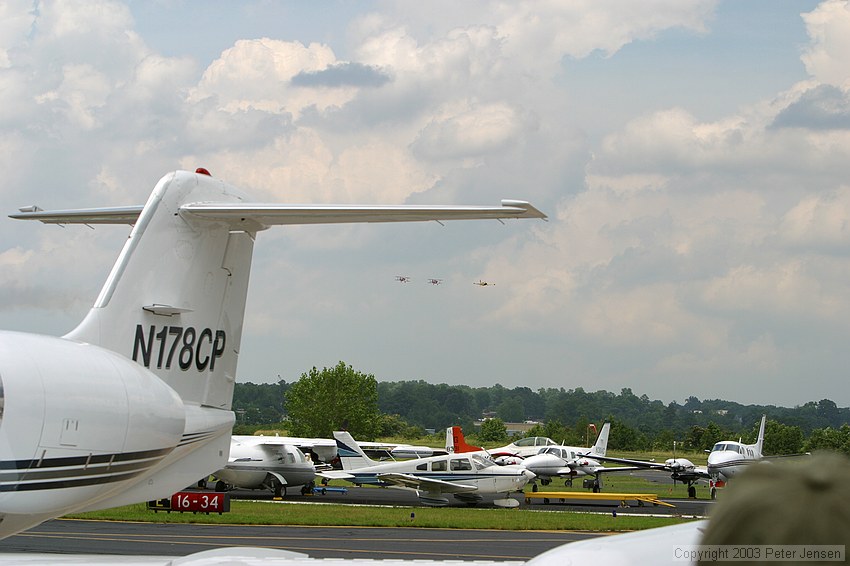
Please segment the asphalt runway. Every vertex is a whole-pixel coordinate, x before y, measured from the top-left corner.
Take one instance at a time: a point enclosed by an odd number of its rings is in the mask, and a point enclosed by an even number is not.
[[[482,560],[528,560],[550,549],[566,543],[605,535],[590,533],[401,528],[256,526],[132,523],[70,520],[54,520],[0,542],[0,554],[9,552],[154,556],[183,556],[204,550],[236,546],[249,546],[288,550],[306,554],[313,558],[421,559]]]
[[[204,550],[233,546],[255,546],[300,552],[315,558],[433,559],[437,558],[468,561],[481,560],[528,560],[550,549],[569,542],[607,535],[593,533],[400,528],[264,526],[130,523],[66,520],[54,520],[0,542],[0,553],[13,552],[157,556],[183,556]],[[572,511],[625,514],[629,513],[662,515],[705,516],[715,502],[705,499],[664,499],[664,485],[660,483],[658,493],[661,499],[675,504],[675,508],[648,505],[623,508],[614,500],[588,503],[562,503],[553,498],[548,505],[537,500],[528,505],[521,493],[513,494],[522,508],[548,512]],[[300,489],[290,489],[282,503],[372,505],[410,507],[415,520],[415,509],[422,506],[414,492],[409,490],[350,486],[343,492],[331,489],[322,494],[301,495]],[[229,493],[233,499],[272,500],[272,493],[261,490],[235,490]],[[494,496],[485,497],[478,507],[492,507]],[[451,507],[466,507],[465,503],[449,498]],[[608,489],[617,488],[614,482]]]

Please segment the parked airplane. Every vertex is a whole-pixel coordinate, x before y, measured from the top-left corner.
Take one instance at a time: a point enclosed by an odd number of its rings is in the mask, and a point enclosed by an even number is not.
[[[610,423],[605,423],[590,451],[585,447],[559,445],[547,437],[528,437],[492,451],[467,444],[460,427],[447,427],[447,451],[450,447],[455,452],[485,453],[498,462],[513,462],[533,472],[543,485],[548,485],[554,477],[566,478],[566,485],[571,485],[574,478],[580,476],[593,476],[594,480],[592,488],[594,492],[600,492],[602,485],[602,473],[632,471],[640,468],[634,466],[622,467],[604,467],[595,457],[605,455],[610,431]],[[533,487],[536,492],[536,482]]]
[[[217,480],[215,487],[216,491],[225,491],[233,488],[254,489],[265,489],[273,491],[275,497],[279,498],[286,493],[287,487],[303,486],[302,492],[306,492],[312,485],[316,476],[316,470],[312,461],[295,446],[267,441],[266,437],[234,435],[231,439],[229,459],[225,467],[212,473]]]
[[[537,436],[523,438],[502,447],[486,450],[481,447],[473,446],[466,443],[461,427],[447,427],[446,445],[447,452],[461,453],[468,452],[485,452],[498,463],[518,463],[526,457],[535,455],[543,448],[549,446],[560,446],[550,438]],[[586,451],[587,447],[582,449]]]
[[[498,466],[491,460],[479,454],[452,454],[398,462],[379,463],[372,460],[366,455],[349,433],[334,431],[343,471],[320,472],[322,476],[329,479],[343,479],[358,485],[394,486],[415,490],[422,504],[433,506],[444,506],[449,503],[444,494],[452,494],[457,499],[473,506],[483,499],[481,494],[505,494],[505,498],[494,500],[495,505],[503,507],[517,507],[520,503],[515,499],[507,497],[509,493],[521,490],[535,475],[529,471],[517,466]]]
[[[498,218],[545,218],[544,214],[523,201],[503,201],[500,207],[464,206],[288,205],[254,203],[242,192],[199,169],[195,172],[177,171],[161,178],[145,205],[46,212],[34,205],[11,217],[60,224],[129,224],[134,226],[96,302],[80,325],[62,338],[14,332],[0,332],[0,419],[0,539],[61,515],[164,498],[226,465],[234,416],[231,406],[254,240],[257,233],[273,225],[360,222],[387,222]]]
[[[522,465],[534,473],[540,480],[541,484],[548,485],[554,477],[565,478],[565,485],[571,486],[574,478],[581,476],[593,476],[592,488],[595,493],[601,491],[602,485],[602,475],[607,473],[633,471],[641,468],[634,466],[605,467],[599,461],[598,456],[606,456],[608,439],[610,431],[610,423],[604,423],[600,432],[594,444],[588,452],[586,447],[564,446],[547,446],[540,449],[538,453],[523,460]]]
[[[312,461],[316,464],[329,464],[337,458],[337,445],[335,440],[320,438],[288,437],[277,436],[261,436],[268,444],[292,445],[311,457]],[[431,447],[398,443],[376,442],[360,442],[359,444],[370,457],[381,459],[403,459],[427,457],[440,454]]]
[[[694,484],[700,480],[710,480],[710,493],[713,500],[716,496],[716,487],[720,487],[727,481],[742,471],[745,467],[762,459],[762,452],[766,419],[766,415],[762,416],[757,441],[753,444],[744,444],[740,441],[726,440],[717,442],[709,453],[707,466],[698,466],[686,458],[675,458],[667,459],[663,464],[659,463],[619,458],[597,457],[601,460],[626,464],[647,469],[653,469],[670,472],[673,480],[687,483],[689,497],[696,498],[696,488]]]

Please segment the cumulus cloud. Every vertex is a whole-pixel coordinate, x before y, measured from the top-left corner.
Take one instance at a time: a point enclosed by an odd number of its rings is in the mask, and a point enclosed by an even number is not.
[[[818,5],[812,12],[802,14],[811,41],[805,49],[802,59],[809,74],[823,84],[848,87],[848,80],[850,80],[850,59],[847,55],[850,50],[850,4],[841,0],[828,0]]]

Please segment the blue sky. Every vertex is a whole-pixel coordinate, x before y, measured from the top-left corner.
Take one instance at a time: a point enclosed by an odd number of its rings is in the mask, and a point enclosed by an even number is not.
[[[422,379],[436,383],[620,390],[625,387],[667,401],[698,397],[792,406],[825,398],[850,405],[848,334],[850,330],[850,95],[850,9],[846,2],[734,1],[428,2],[186,2],[6,2],[0,8],[0,158],[4,174],[0,202],[8,213],[29,204],[58,208],[142,203],[163,173],[202,166],[263,201],[493,204],[504,198],[528,199],[550,216],[550,222],[479,222],[390,226],[302,227],[266,231],[258,237],[239,367],[239,381],[294,381],[305,371],[343,361],[382,380]],[[55,228],[0,220],[0,327],[59,335],[71,329],[90,307],[127,233],[124,228]],[[482,288],[471,284],[481,278],[497,284]]]

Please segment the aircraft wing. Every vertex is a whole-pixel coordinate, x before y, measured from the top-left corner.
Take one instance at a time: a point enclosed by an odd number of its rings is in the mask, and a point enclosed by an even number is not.
[[[473,485],[464,484],[431,478],[427,478],[410,474],[398,473],[386,473],[382,474],[378,474],[378,478],[387,483],[418,490],[423,491],[447,493],[461,493],[477,491],[477,487]]]
[[[180,207],[180,214],[185,217],[230,223],[236,225],[243,224],[247,221],[264,226],[339,223],[433,221],[475,219],[532,218],[547,219],[546,215],[526,201],[503,199],[500,206],[404,205],[367,205],[236,203],[189,203]],[[44,223],[63,224],[135,224],[144,206],[136,206],[45,211],[36,206],[21,208],[19,213],[9,216],[15,219],[38,220]]]
[[[670,466],[663,463],[636,460],[603,456],[592,454],[587,454],[582,457],[592,458],[592,459],[606,462],[619,463],[629,465],[633,470],[642,469],[655,469],[667,471],[670,471]]]

